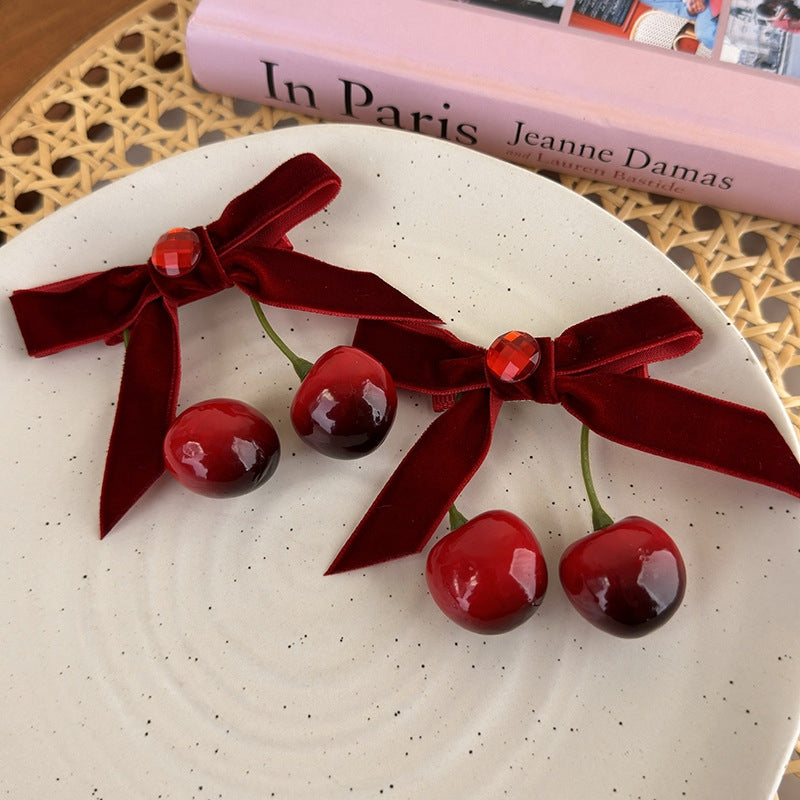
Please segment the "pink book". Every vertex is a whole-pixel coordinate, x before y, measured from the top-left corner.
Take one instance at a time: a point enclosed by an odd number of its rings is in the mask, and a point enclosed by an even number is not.
[[[208,90],[330,120],[399,128],[443,139],[518,163],[800,224],[800,8],[785,0],[595,0],[343,0],[322,4],[315,0],[200,0],[188,26],[186,44],[190,66],[198,83]]]

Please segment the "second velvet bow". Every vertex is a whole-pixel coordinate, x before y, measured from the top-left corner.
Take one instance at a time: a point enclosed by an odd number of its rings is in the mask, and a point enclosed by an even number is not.
[[[164,436],[176,413],[180,374],[180,348],[177,309],[182,305],[234,286],[266,305],[358,318],[363,317],[438,322],[438,318],[372,273],[340,268],[294,251],[286,235],[291,228],[326,207],[342,186],[339,177],[317,157],[306,152],[287,161],[252,188],[230,201],[217,221],[180,233],[161,270],[154,265],[155,253],[147,263],[94,272],[44,286],[14,292],[11,300],[28,352],[39,357],[101,339],[110,344],[128,340],[117,407],[106,461],[100,504],[100,532],[103,537],[164,471],[162,448]],[[196,250],[189,263],[180,264],[180,249],[193,243]]]
[[[800,497],[800,464],[766,413],[649,377],[648,364],[686,354],[701,341],[702,331],[671,297],[661,296],[575,324],[555,339],[529,337],[532,360],[528,377],[510,381],[493,369],[486,349],[463,341],[445,329],[431,326],[363,320],[357,327],[354,343],[385,363],[398,386],[432,395],[435,408],[443,409],[403,459],[326,573],[342,572],[420,552],[451,505],[486,457],[500,408],[505,401],[526,400],[560,405],[594,432],[619,444],[764,484]]]

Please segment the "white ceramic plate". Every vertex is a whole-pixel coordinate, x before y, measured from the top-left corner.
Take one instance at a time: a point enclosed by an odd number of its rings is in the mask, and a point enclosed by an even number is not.
[[[798,731],[800,649],[794,612],[800,598],[799,502],[778,492],[593,440],[595,477],[611,515],[643,514],[666,526],[685,554],[689,583],[684,605],[669,624],[644,640],[622,641],[595,630],[573,612],[558,586],[556,564],[564,547],[591,527],[578,470],[578,424],[559,407],[506,404],[489,457],[458,503],[466,515],[501,506],[524,516],[541,539],[553,580],[544,604],[530,623],[503,637],[483,637],[462,631],[444,618],[426,595],[422,555],[339,577],[322,574],[393,467],[433,416],[427,403],[404,395],[395,429],[378,453],[356,462],[330,462],[294,440],[287,410],[297,381],[281,355],[263,336],[245,295],[232,290],[181,309],[183,360],[182,407],[210,396],[233,396],[257,405],[273,419],[283,442],[282,466],[263,490],[236,500],[203,500],[164,477],[101,543],[97,531],[98,491],[121,367],[121,347],[87,346],[44,359],[26,357],[8,302],[0,313],[3,468],[0,567],[0,795],[16,798],[223,798],[231,800],[373,798],[640,798],[650,800],[771,797]],[[0,250],[0,279],[4,293],[76,274],[146,260],[153,242],[167,227],[208,223],[234,197],[297,152],[313,151],[342,176],[344,189],[329,208],[291,233],[295,248],[340,265],[375,271],[449,321],[460,336],[485,344],[512,326],[551,336],[575,321],[660,293],[672,294],[707,332],[696,352],[653,369],[660,377],[767,410],[789,440],[792,427],[746,344],[711,302],[667,259],[607,214],[552,182],[465,149],[414,135],[358,127],[310,126],[231,141],[181,155],[119,182],[54,214]],[[297,350],[311,359],[352,335],[352,322],[274,309],[270,319]]]

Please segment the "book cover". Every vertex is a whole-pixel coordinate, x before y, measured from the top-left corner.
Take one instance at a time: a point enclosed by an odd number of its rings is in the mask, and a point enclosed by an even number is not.
[[[451,141],[510,161],[800,224],[800,11],[791,0],[495,0],[345,0],[323,5],[313,0],[201,0],[187,26],[186,51],[195,79],[205,89],[325,119],[398,128]]]

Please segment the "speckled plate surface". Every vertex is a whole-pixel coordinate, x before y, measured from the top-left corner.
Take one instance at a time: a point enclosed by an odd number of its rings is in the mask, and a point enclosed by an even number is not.
[[[800,652],[793,612],[800,598],[800,502],[774,491],[594,440],[595,478],[611,515],[643,514],[666,527],[683,551],[690,577],[684,605],[667,626],[643,640],[620,641],[593,629],[570,608],[555,578],[559,553],[591,527],[578,472],[578,424],[558,407],[506,404],[489,457],[458,502],[466,515],[501,506],[524,516],[541,540],[553,579],[545,602],[529,624],[499,638],[469,634],[446,620],[426,595],[423,556],[328,578],[322,573],[401,456],[433,417],[427,403],[403,394],[396,425],[381,450],[357,462],[331,462],[295,441],[287,413],[297,379],[280,354],[264,337],[245,296],[233,290],[181,309],[183,373],[181,407],[220,394],[252,402],[271,417],[283,441],[282,462],[274,478],[255,494],[227,501],[200,499],[164,476],[102,543],[97,532],[98,491],[121,367],[122,349],[91,345],[41,360],[26,357],[8,302],[0,310],[3,469],[0,565],[0,795],[16,798],[225,798],[229,800],[458,797],[610,798],[771,798],[798,731]],[[662,292],[673,295],[706,331],[704,342],[691,354],[652,369],[657,376],[767,410],[789,440],[792,429],[770,384],[739,335],[699,289],[655,249],[596,207],[547,180],[456,146],[398,132],[328,125],[273,132],[203,148],[150,167],[50,216],[0,250],[2,292],[145,258],[165,228],[215,219],[228,200],[296,153],[313,151],[342,176],[344,189],[328,210],[298,227],[290,237],[297,249],[344,266],[374,270],[440,315],[464,338],[485,343],[512,326],[551,336],[573,322]],[[274,309],[270,320],[309,359],[350,337],[353,323]]]

